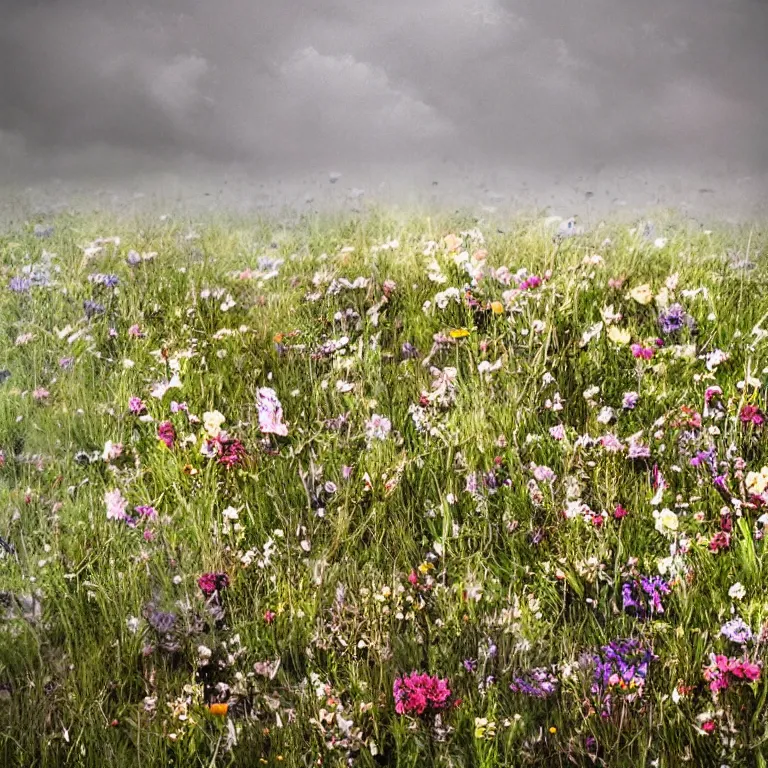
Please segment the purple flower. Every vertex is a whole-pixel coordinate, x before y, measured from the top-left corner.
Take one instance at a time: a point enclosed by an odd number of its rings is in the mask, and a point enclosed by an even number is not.
[[[688,315],[680,304],[676,303],[669,307],[667,311],[659,315],[659,326],[665,335],[671,335],[681,330],[686,326],[690,327],[694,324],[692,318]]]
[[[31,280],[24,278],[19,277],[15,277],[10,280],[9,285],[10,290],[17,293],[24,293],[29,291],[32,285]]]
[[[417,349],[414,345],[409,342],[403,342],[401,349],[401,355],[403,359],[413,359],[418,357],[419,353]]]
[[[742,645],[748,643],[752,638],[752,632],[750,628],[739,616],[722,625],[719,633],[731,641]]]
[[[633,391],[631,392],[626,392],[623,397],[622,406],[623,410],[633,410],[636,406],[638,402],[639,398],[639,394]]]
[[[92,300],[88,299],[83,302],[83,308],[87,319],[91,319],[95,316],[103,314],[105,311],[104,305]]]
[[[544,699],[548,698],[557,692],[558,680],[555,674],[542,667],[536,667],[514,675],[509,687],[511,691],[535,698]]]

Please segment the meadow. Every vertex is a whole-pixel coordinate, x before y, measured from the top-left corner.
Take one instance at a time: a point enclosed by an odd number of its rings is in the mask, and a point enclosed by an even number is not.
[[[69,215],[8,227],[0,242],[0,766],[287,766],[452,766],[756,766],[767,765],[768,611],[764,534],[768,520],[768,269],[765,227],[609,222],[580,231],[535,217],[494,227],[463,214],[432,218],[373,211],[353,217],[190,221]]]

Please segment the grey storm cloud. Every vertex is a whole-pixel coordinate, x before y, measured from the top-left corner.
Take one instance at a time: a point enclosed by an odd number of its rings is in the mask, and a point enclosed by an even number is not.
[[[741,169],[768,168],[768,5],[754,0],[392,0],[388,2],[277,0],[0,0],[0,163],[32,164],[97,154],[98,158],[129,157],[152,163],[192,158],[272,169],[429,158],[518,167],[551,167],[594,170],[617,163],[721,163]]]

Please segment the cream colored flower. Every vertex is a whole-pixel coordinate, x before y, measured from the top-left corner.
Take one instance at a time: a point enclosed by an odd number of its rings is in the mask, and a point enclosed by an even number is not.
[[[748,473],[745,481],[748,492],[754,495],[760,495],[764,493],[768,487],[768,467],[764,467],[758,472],[753,471]]]
[[[205,412],[203,416],[203,425],[205,430],[209,437],[215,438],[220,434],[222,425],[226,420],[225,416],[218,411],[214,411],[210,412]]]
[[[660,511],[654,511],[654,517],[656,520],[655,526],[656,530],[662,533],[669,531],[677,531],[679,527],[679,518],[670,508],[665,508]]]
[[[629,343],[631,339],[630,331],[626,329],[622,329],[617,326],[610,326],[607,332],[608,338],[613,342],[620,345],[625,345]]]
[[[632,289],[630,293],[631,298],[642,305],[649,305],[655,296],[649,284],[643,284]]]

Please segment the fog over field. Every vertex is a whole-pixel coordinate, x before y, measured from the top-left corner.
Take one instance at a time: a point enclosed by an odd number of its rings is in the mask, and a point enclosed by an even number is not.
[[[500,207],[541,205],[568,206],[567,214],[599,207],[680,206],[689,211],[751,216],[765,209],[768,187],[768,4],[760,0],[584,0],[578,4],[561,0],[393,0],[385,4],[354,1],[196,0],[0,0],[0,182],[6,206],[24,199],[44,208],[87,198],[107,203],[163,200],[188,205],[251,207],[349,205],[376,198]]]

